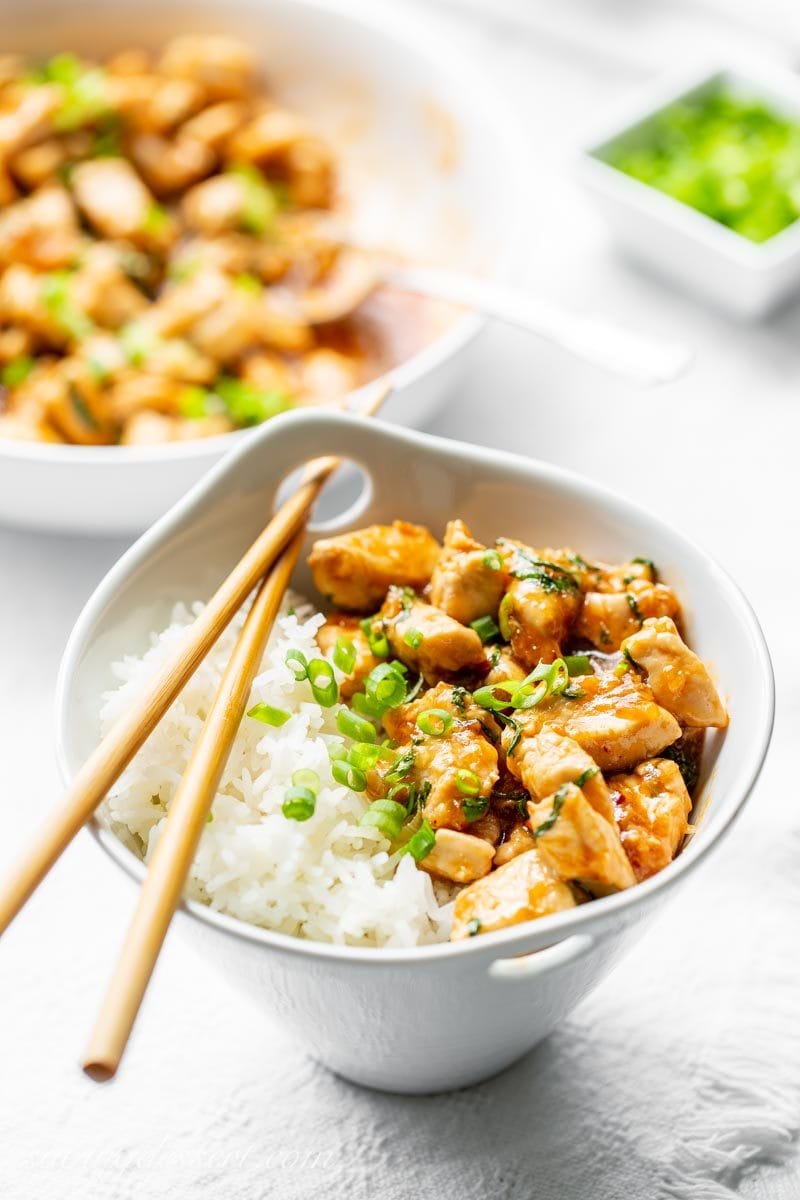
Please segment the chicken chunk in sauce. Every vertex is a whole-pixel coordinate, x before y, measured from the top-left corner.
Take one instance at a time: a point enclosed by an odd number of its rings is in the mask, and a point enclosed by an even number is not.
[[[319,645],[328,658],[349,641],[348,670],[338,694],[356,713],[354,762],[368,800],[377,805],[375,820],[392,819],[390,840],[440,884],[457,889],[451,937],[459,939],[554,913],[632,885],[669,865],[687,835],[705,727],[726,724],[727,716],[706,667],[681,638],[679,599],[645,558],[618,564],[586,560],[572,548],[533,549],[502,537],[490,548],[475,540],[463,521],[449,522],[442,547],[428,530],[399,521],[316,542],[310,561],[316,584],[345,614],[332,613],[318,633]]]

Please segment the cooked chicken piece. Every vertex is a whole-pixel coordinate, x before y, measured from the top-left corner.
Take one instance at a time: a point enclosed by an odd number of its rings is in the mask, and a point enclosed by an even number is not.
[[[270,294],[265,291],[259,302],[258,325],[259,340],[265,347],[286,353],[307,355],[314,347],[314,332],[298,314],[294,306],[283,302],[274,293]],[[302,374],[306,359],[299,365]]]
[[[22,265],[11,265],[0,277],[0,318],[3,322],[20,326],[51,346],[64,348],[71,339],[71,333],[64,325],[62,308],[48,300],[48,284],[53,276],[43,276]],[[68,294],[68,283],[63,290]]]
[[[260,311],[257,299],[242,289],[231,287],[222,303],[207,313],[194,323],[188,332],[188,336],[201,352],[220,363],[227,364],[234,362],[257,343]]]
[[[330,268],[320,280],[299,296],[298,301],[302,315],[309,324],[316,325],[342,320],[351,315],[362,304],[378,285],[379,276],[374,257],[366,252],[354,248],[340,251]]]
[[[214,176],[190,189],[182,199],[181,209],[185,221],[189,228],[209,237],[247,228],[247,219],[249,192],[248,181],[242,174],[228,173]]]
[[[317,589],[337,607],[366,612],[374,610],[383,600],[391,584],[420,589],[428,583],[439,552],[439,545],[426,528],[396,520],[392,525],[376,525],[317,541],[308,560]]]
[[[189,80],[201,85],[210,100],[223,100],[242,96],[248,91],[254,79],[255,63],[254,56],[247,46],[239,40],[220,35],[204,34],[189,34],[174,38],[165,48],[158,65],[163,74]]]
[[[551,728],[546,727],[534,736],[523,735],[513,755],[507,758],[508,768],[523,784],[535,800],[550,796],[567,782],[580,787],[592,807],[609,822],[614,823],[614,808],[609,790],[595,762],[574,739],[560,734]]]
[[[266,351],[259,351],[247,357],[241,365],[240,374],[244,380],[265,391],[273,391],[288,396],[294,396],[297,388],[297,376],[294,364],[274,353]]]
[[[361,629],[358,618],[340,614],[331,614],[317,632],[316,639],[323,654],[332,655],[337,641],[341,636],[350,642],[356,654],[353,670],[345,677],[340,685],[340,699],[349,700],[353,694],[361,689],[367,675],[380,661],[372,653],[367,637]]]
[[[606,652],[618,650],[625,639],[640,628],[644,618],[662,616],[675,617],[679,610],[677,598],[671,589],[661,584],[652,584],[645,582],[632,582],[625,591],[587,592],[574,627],[574,635],[590,642],[599,649]]]
[[[217,437],[232,431],[234,426],[230,419],[220,412],[203,418],[193,419],[181,419],[176,422],[175,440],[182,441],[210,437]]]
[[[605,894],[632,886],[637,881],[623,849],[615,822],[606,820],[591,805],[581,789],[572,783],[565,783],[554,794],[528,805],[530,823],[539,853],[549,861],[561,879],[578,882],[593,894]]]
[[[173,338],[164,340],[156,340],[146,354],[142,366],[150,373],[187,384],[198,385],[210,385],[218,375],[219,363],[213,358],[203,354],[186,339]]]
[[[119,444],[132,446],[139,445],[155,445],[175,440],[176,429],[178,423],[175,419],[153,411],[145,410],[133,414],[124,424]]]
[[[45,187],[0,214],[0,264],[20,263],[42,272],[70,266],[79,255],[84,241],[77,223],[75,210],[68,192],[60,184]]]
[[[95,229],[104,237],[126,240],[155,249],[164,250],[175,240],[177,229],[172,217],[156,205],[152,195],[129,162],[122,158],[100,158],[78,164],[72,172],[71,183],[77,203]]]
[[[182,134],[172,140],[148,132],[132,138],[130,145],[130,153],[146,182],[156,194],[163,195],[180,190],[195,184],[212,170],[216,161],[214,153],[206,144]]]
[[[102,391],[97,380],[85,362],[76,358],[65,358],[51,368],[37,373],[36,385],[44,402],[48,421],[70,442],[87,445],[100,445],[115,441],[116,429],[108,414]]]
[[[46,183],[54,181],[60,168],[69,161],[70,155],[64,139],[53,138],[19,150],[9,162],[10,169],[14,177],[30,190],[40,187]]]
[[[453,941],[503,928],[574,907],[575,901],[569,887],[559,879],[552,867],[539,853],[537,849],[531,849],[465,888],[456,897],[451,937]]]
[[[169,337],[185,333],[193,324],[222,304],[232,286],[231,281],[220,271],[213,269],[202,269],[190,280],[169,285],[156,303],[152,305],[142,319],[142,324],[158,337]]]
[[[423,675],[426,680],[433,681],[471,667],[478,667],[485,663],[485,651],[479,635],[470,628],[462,625],[438,609],[417,599],[402,589],[392,587],[381,610],[381,615],[390,645],[396,657]]]
[[[324,347],[306,352],[300,367],[300,384],[303,402],[321,406],[337,404],[361,383],[358,365],[351,357],[329,348]]]
[[[250,162],[276,169],[285,177],[291,199],[296,206],[311,208],[326,208],[330,205],[333,189],[333,164],[330,150],[322,140],[314,134],[299,115],[272,106],[265,109],[251,123],[236,131],[228,141],[227,152],[231,159]]]
[[[435,846],[419,864],[421,868],[434,877],[459,884],[470,883],[488,874],[492,867],[493,849],[489,843],[477,836],[445,828],[437,830]]]
[[[150,66],[150,60],[148,55],[145,51],[136,49],[126,49],[112,55],[105,63],[105,72],[107,76],[125,76],[146,74]]]
[[[28,356],[34,347],[34,340],[30,331],[16,326],[0,329],[0,363],[6,364],[16,359]]]
[[[507,582],[507,578],[500,555],[494,550],[490,551],[482,544],[474,539],[469,529],[462,520],[448,522],[442,551],[431,578],[431,602],[456,620],[466,625],[484,615],[495,617]]]
[[[491,714],[473,702],[470,693],[465,689],[441,682],[424,691],[414,700],[386,712],[383,718],[384,729],[392,739],[402,744],[407,744],[420,732],[417,726],[417,719],[420,714],[432,708],[444,710],[462,724],[471,723],[475,734],[499,739],[499,729]]]
[[[216,153],[243,122],[247,111],[244,104],[234,101],[224,101],[208,107],[186,121],[181,130],[182,136],[203,144]]]
[[[657,704],[650,688],[631,671],[620,678],[613,674],[580,677],[580,697],[570,698],[562,695],[549,698],[533,708],[516,712],[515,717],[522,729],[522,738],[533,737],[546,728],[575,740],[603,772],[624,770],[658,754],[680,736],[680,726],[671,714]],[[503,743],[508,751],[514,732],[511,727],[503,733]],[[519,751],[518,747],[509,758],[514,758]]]
[[[63,441],[54,430],[44,422],[35,422],[29,421],[16,413],[0,413],[0,439],[5,439],[17,441],[25,441],[57,443]]]
[[[498,846],[495,852],[493,862],[495,867],[501,867],[514,858],[535,848],[536,844],[530,827],[526,824],[520,824],[513,829],[507,839]]]
[[[165,80],[156,78],[155,85],[151,90],[148,102],[141,112],[134,116],[139,118],[134,122],[142,130],[158,134],[166,134],[195,114],[200,110],[206,98],[206,92],[202,85],[194,79],[171,79]]]
[[[107,390],[106,401],[109,412],[114,421],[121,424],[137,413],[144,410],[173,416],[177,413],[181,396],[185,387],[181,382],[158,375],[145,374],[137,370],[121,377]]]
[[[7,161],[19,149],[46,136],[52,130],[52,117],[62,102],[62,89],[56,85],[40,85],[20,90],[15,97],[13,107],[0,113],[0,160]]]
[[[96,243],[85,252],[71,285],[71,297],[74,304],[94,322],[105,327],[115,329],[136,317],[148,306],[148,302],[141,290],[132,283],[121,267],[118,253],[112,245]]]
[[[11,204],[18,199],[19,194],[16,186],[4,163],[0,160],[0,207],[4,207]]]
[[[617,822],[623,847],[638,881],[643,880],[658,872],[672,861],[689,828],[688,822],[692,802],[679,769],[672,760],[654,759],[642,763],[629,774],[611,776],[608,783],[614,798]]]
[[[519,543],[500,538],[498,542],[506,573],[513,577],[500,606],[500,626],[511,645],[514,655],[529,668],[537,665],[539,661],[551,661],[561,654],[561,643],[566,637],[580,607],[580,591],[578,582],[570,570],[552,561],[540,558],[536,552]]]
[[[489,685],[510,680],[521,680],[525,678],[527,672],[505,646],[493,646],[486,649],[491,668],[484,680],[485,685]]]
[[[727,727],[728,716],[705,664],[684,643],[673,621],[668,616],[645,620],[640,631],[625,640],[622,649],[646,673],[649,685],[658,703],[685,725],[695,727]],[[653,755],[639,755],[640,759]]]

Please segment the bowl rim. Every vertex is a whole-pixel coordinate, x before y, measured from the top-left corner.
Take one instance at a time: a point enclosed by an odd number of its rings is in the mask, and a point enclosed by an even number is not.
[[[757,244],[688,204],[622,171],[600,157],[603,150],[611,143],[646,125],[666,109],[693,94],[727,79],[748,87],[774,105],[782,102],[794,111],[800,122],[800,79],[781,64],[739,54],[722,59],[703,57],[678,71],[668,72],[631,95],[596,125],[591,137],[584,138],[576,162],[577,175],[585,182],[644,212],[651,218],[705,245],[719,254],[754,273],[769,272],[800,255],[800,217],[764,242]]]
[[[519,258],[513,253],[524,228],[524,205],[533,172],[524,155],[513,152],[524,142],[521,115],[493,82],[493,75],[474,54],[444,36],[444,25],[439,17],[427,23],[409,13],[401,19],[389,9],[357,9],[346,0],[292,0],[293,8],[333,18],[377,36],[389,39],[420,59],[427,60],[434,74],[451,81],[450,93],[465,82],[474,98],[473,107],[482,107],[494,127],[505,169],[513,175],[499,248],[492,254],[489,278],[511,283],[519,271]],[[147,446],[93,446],[0,439],[0,462],[3,457],[48,465],[102,466],[171,461],[214,459],[253,432],[249,428],[209,437]],[[398,393],[427,376],[470,344],[488,323],[488,318],[477,312],[465,312],[428,344],[384,374]],[[259,9],[258,0],[233,0],[241,9]],[[366,383],[347,395],[348,406],[355,403]],[[208,7],[224,12],[225,4],[219,0],[207,0]],[[167,0],[167,7],[188,7],[185,0]],[[104,0],[92,0],[91,7],[101,8]]]
[[[318,419],[357,427],[367,425],[371,433],[403,444],[407,450],[433,450],[468,461],[475,466],[501,466],[528,478],[578,495],[584,503],[631,513],[705,561],[711,581],[725,592],[726,605],[736,613],[742,635],[748,637],[760,666],[759,688],[766,702],[756,725],[748,730],[736,787],[728,791],[724,816],[710,837],[696,837],[664,870],[629,889],[576,908],[488,933],[475,939],[403,948],[343,946],[313,941],[261,928],[192,900],[183,900],[178,908],[187,915],[241,940],[280,952],[374,968],[385,965],[452,960],[474,955],[491,960],[509,951],[520,953],[564,940],[575,933],[596,933],[631,909],[642,908],[650,900],[674,887],[691,871],[697,868],[730,830],[754,788],[768,751],[774,721],[775,693],[773,669],[767,644],[754,610],[735,580],[698,544],[649,509],[573,470],[538,460],[387,425],[346,414],[305,412],[284,414],[263,427],[257,437],[266,442],[286,424],[312,424]],[[179,520],[196,499],[225,475],[234,474],[239,458],[251,451],[253,444],[250,440],[233,449],[166,514],[124,553],[101,581],[84,606],[67,641],[57,679],[55,699],[57,763],[65,784],[71,779],[65,734],[71,677],[97,618],[132,565],[146,559],[161,535],[162,526]],[[146,871],[145,864],[94,816],[87,827],[99,845],[130,878],[141,883]]]

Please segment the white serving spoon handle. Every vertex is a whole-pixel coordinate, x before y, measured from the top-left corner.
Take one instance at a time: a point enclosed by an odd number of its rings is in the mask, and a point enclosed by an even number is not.
[[[602,320],[577,314],[523,290],[455,272],[434,268],[387,266],[382,273],[384,280],[398,289],[449,301],[527,330],[581,359],[642,384],[659,384],[671,381],[683,374],[692,359],[691,349],[684,344],[655,341]]]

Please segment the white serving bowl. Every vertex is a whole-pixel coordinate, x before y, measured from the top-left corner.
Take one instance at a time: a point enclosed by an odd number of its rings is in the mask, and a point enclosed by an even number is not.
[[[75,6],[52,0],[29,0],[23,5],[1,2],[4,49],[40,56],[68,48],[99,58],[124,46],[157,47],[176,32],[216,30],[242,36],[262,57],[266,74],[278,97],[313,120],[339,148],[353,229],[366,241],[388,245],[421,260],[504,277],[520,232],[527,169],[515,120],[496,90],[483,82],[480,69],[443,41],[434,25],[416,26],[406,14],[386,10],[355,16],[346,0],[142,0],[134,6],[94,0]],[[247,432],[218,438],[152,447],[81,447],[0,441],[0,522],[89,533],[138,532],[151,524]],[[467,350],[484,322],[474,314],[462,315],[427,347],[391,372],[396,392],[383,414],[386,419],[413,426],[428,420],[467,367]]]
[[[741,809],[758,775],[769,742],[773,715],[773,682],[769,656],[756,619],[739,589],[705,552],[657,518],[577,475],[543,463],[395,429],[350,416],[309,412],[279,417],[239,446],[122,557],[89,600],[69,640],[59,674],[56,739],[62,773],[68,781],[96,744],[101,693],[112,685],[110,661],[146,648],[149,630],[163,627],[176,600],[208,597],[265,523],[285,474],[312,455],[337,452],[360,464],[369,481],[354,506],[324,527],[333,531],[400,517],[426,524],[439,534],[449,516],[462,516],[485,541],[506,534],[536,544],[571,544],[586,554],[618,562],[639,553],[652,556],[682,599],[691,643],[713,668],[732,717],[726,734],[709,734],[695,816],[700,828],[682,854],[662,873],[628,891],[540,920],[463,942],[408,950],[357,949],[312,943],[252,927],[195,903],[184,903],[178,924],[205,944],[207,959],[245,986],[264,1010],[295,1032],[311,1053],[339,1074],[365,1085],[402,1092],[429,1092],[473,1083],[508,1065],[544,1037],[601,978],[671,892],[699,867]],[[143,879],[144,865],[110,833],[94,824],[93,832],[110,857],[137,881]],[[309,571],[302,565],[293,580],[298,589],[313,595]]]
[[[609,165],[602,157],[615,146],[637,140],[657,114],[680,100],[697,98],[721,85],[736,95],[761,100],[776,111],[800,121],[800,80],[795,73],[772,62],[754,61],[699,65],[652,85],[609,118],[587,143],[577,163],[578,178],[606,219],[617,242],[630,257],[649,266],[674,283],[740,319],[757,319],[767,314],[800,289],[800,220],[761,244],[754,243],[706,215]]]

